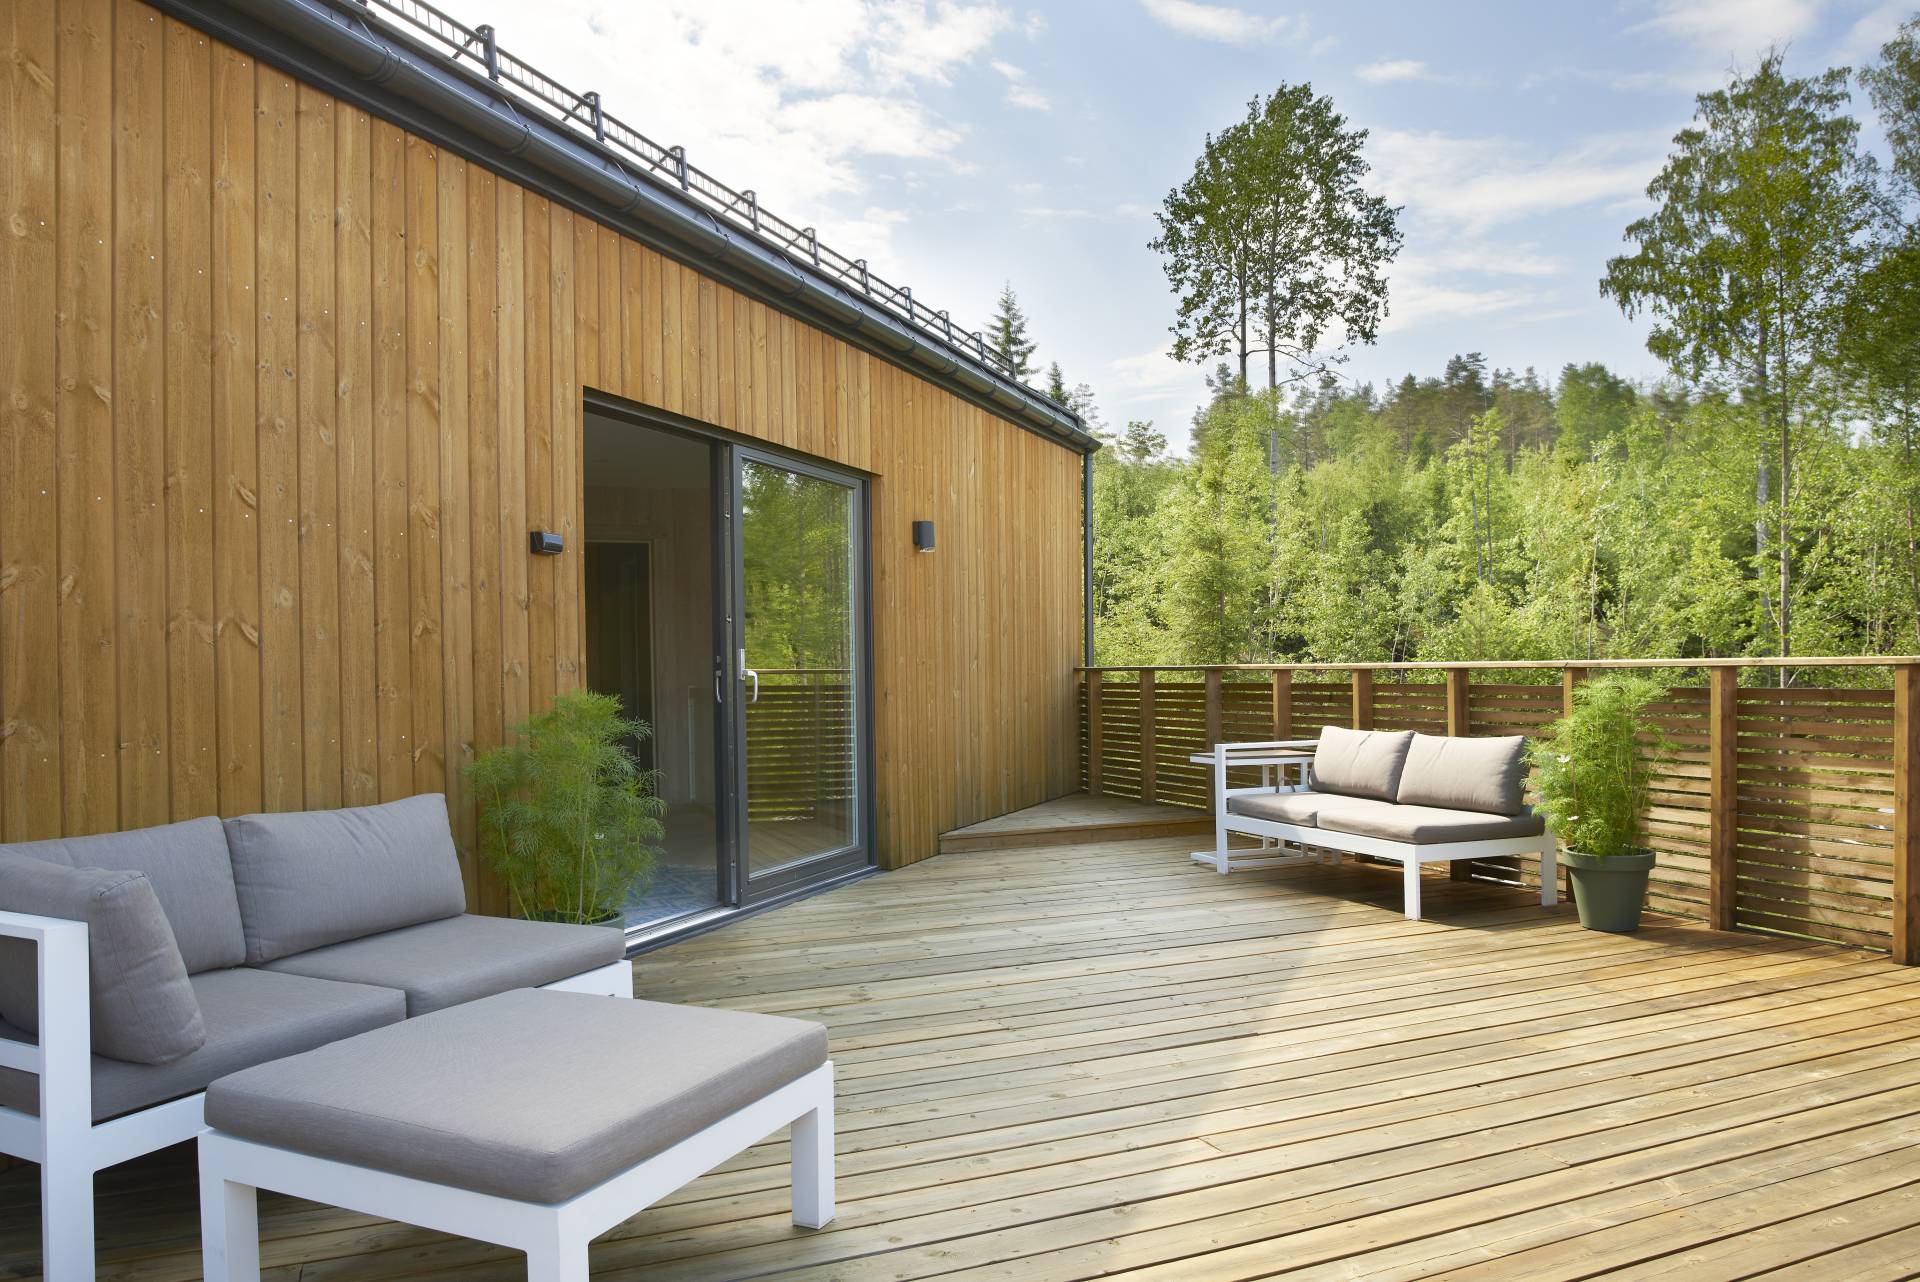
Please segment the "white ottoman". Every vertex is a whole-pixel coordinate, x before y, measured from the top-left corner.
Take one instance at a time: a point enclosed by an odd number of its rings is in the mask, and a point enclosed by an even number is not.
[[[524,1250],[531,1282],[585,1282],[590,1240],[716,1165],[791,1123],[793,1219],[804,1227],[819,1228],[833,1218],[833,1075],[823,1026],[787,1018],[544,990],[518,990],[429,1014],[228,1076],[208,1087],[199,1153],[205,1274],[209,1282],[258,1282],[260,1253],[254,1191],[263,1188]]]

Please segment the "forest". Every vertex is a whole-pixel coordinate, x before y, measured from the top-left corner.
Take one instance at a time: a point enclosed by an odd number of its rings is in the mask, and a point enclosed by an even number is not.
[[[1174,354],[1214,369],[1183,455],[1152,422],[1107,429],[1085,384],[1070,388],[1057,364],[1043,375],[1049,392],[1091,417],[1107,444],[1095,458],[1095,640],[1100,664],[1920,653],[1920,459],[1920,14],[1865,68],[1794,78],[1777,52],[1705,94],[1648,191],[1652,211],[1624,229],[1624,252],[1602,267],[1600,293],[1651,325],[1648,346],[1669,375],[1638,386],[1591,362],[1546,372],[1499,367],[1474,350],[1382,388],[1340,377],[1342,347],[1369,341],[1388,306],[1388,269],[1400,240],[1394,213],[1366,191],[1365,136],[1309,90],[1288,87],[1251,105],[1247,119],[1209,139],[1191,180],[1168,196],[1157,241],[1176,300]],[[993,330],[997,343],[1024,365],[1033,349],[1010,287]],[[1854,89],[1885,137],[1885,161],[1863,144]]]

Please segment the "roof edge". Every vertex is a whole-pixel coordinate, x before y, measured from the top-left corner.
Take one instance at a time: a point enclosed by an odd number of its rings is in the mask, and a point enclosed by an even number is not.
[[[152,0],[161,10],[297,77],[421,135],[769,305],[888,361],[1025,430],[1082,454],[1101,447],[1077,414],[842,286],[830,277],[731,228],[672,186],[635,172],[611,151],[575,133],[383,24],[374,24],[360,5],[326,0]]]

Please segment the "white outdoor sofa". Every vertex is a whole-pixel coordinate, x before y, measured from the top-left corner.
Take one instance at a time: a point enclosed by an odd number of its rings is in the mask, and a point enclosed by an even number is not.
[[[206,1087],[227,1075],[433,1012],[525,987],[631,998],[632,977],[621,930],[469,916],[443,797],[434,794],[358,809],[197,820],[118,834],[0,846],[0,1151],[41,1164],[44,1272],[50,1282],[88,1282],[94,1275],[93,1178],[96,1171],[201,1134]]]
[[[1194,856],[1224,873],[1243,868],[1316,861],[1325,853],[1363,855],[1403,865],[1405,916],[1421,918],[1420,868],[1425,864],[1526,855],[1539,856],[1541,905],[1552,906],[1557,900],[1555,839],[1545,823],[1524,802],[1524,737],[1464,738],[1404,732],[1357,731],[1328,726],[1317,741],[1218,744],[1214,747],[1213,784],[1216,837],[1214,852]],[[1271,772],[1259,786],[1228,787],[1229,770],[1251,768]],[[1231,833],[1262,838],[1267,850],[1231,850]],[[1288,778],[1288,765],[1259,764],[1297,753],[1296,778]]]

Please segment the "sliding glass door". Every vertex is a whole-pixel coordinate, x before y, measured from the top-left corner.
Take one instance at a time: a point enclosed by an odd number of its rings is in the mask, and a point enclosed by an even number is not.
[[[862,787],[864,623],[863,502],[857,480],[738,446],[733,449],[734,553],[733,672],[736,696],[738,866],[744,877],[744,898],[759,898],[861,866],[866,860]]]

